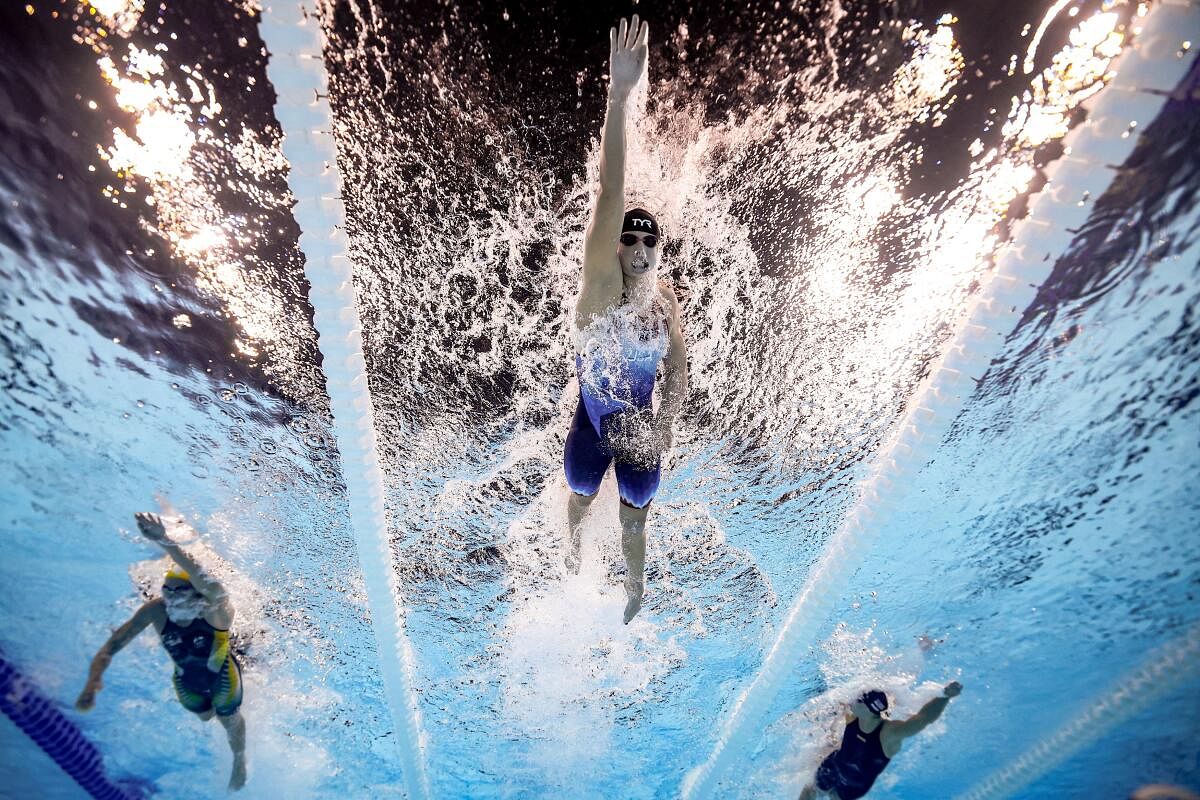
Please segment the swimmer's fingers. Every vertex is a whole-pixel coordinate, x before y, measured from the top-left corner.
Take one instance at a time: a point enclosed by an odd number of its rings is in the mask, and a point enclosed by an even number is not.
[[[631,50],[635,47],[640,25],[638,15],[634,14],[631,19],[626,40],[626,47]]]
[[[98,681],[93,682],[89,681],[80,694],[75,704],[75,708],[83,713],[92,710],[95,705],[95,696],[102,684]]]
[[[617,51],[617,28],[613,26],[610,30],[610,65],[615,60]]]
[[[620,51],[628,48],[627,41],[628,27],[628,23],[626,19],[622,18],[619,23],[619,27],[617,41],[617,50]]]
[[[648,23],[643,21],[637,31],[635,46],[641,48],[647,47],[648,39]]]
[[[161,519],[158,515],[148,512],[136,512],[135,516],[139,529],[144,536],[155,541],[162,539],[166,535],[165,527]]]

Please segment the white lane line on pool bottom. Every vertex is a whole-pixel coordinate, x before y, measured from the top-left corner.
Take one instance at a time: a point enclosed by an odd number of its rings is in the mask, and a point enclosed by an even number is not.
[[[1092,743],[1187,679],[1200,675],[1200,625],[1195,625],[1183,635],[1159,649],[1140,666],[1127,673],[1116,683],[1087,704],[1086,710],[1075,716],[1066,724],[965,793],[958,796],[957,800],[998,800],[1009,797]]]

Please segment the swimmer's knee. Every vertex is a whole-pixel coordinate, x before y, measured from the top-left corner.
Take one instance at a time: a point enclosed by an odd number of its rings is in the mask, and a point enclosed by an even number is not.
[[[570,486],[572,493],[569,498],[570,502],[578,506],[587,507],[598,497],[599,486],[594,487],[582,486],[578,487]]]

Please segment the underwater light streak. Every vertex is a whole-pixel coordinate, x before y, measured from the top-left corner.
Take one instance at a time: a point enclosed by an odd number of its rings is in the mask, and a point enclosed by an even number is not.
[[[1087,88],[1089,120],[1064,141],[1071,156],[1048,168],[1049,182],[1029,203],[1030,216],[1015,225],[1012,239],[998,256],[995,272],[981,278],[981,290],[960,311],[955,335],[906,404],[905,413],[872,458],[853,507],[830,540],[784,620],[762,666],[737,699],[708,758],[686,774],[679,793],[686,800],[714,796],[723,776],[760,733],[763,719],[804,651],[808,649],[906,489],[905,475],[919,471],[974,391],[974,377],[986,373],[992,353],[1003,347],[1005,338],[1074,235],[1070,232],[1086,221],[1091,205],[1075,201],[1080,196],[1099,197],[1116,174],[1108,165],[1122,163],[1132,151],[1137,140],[1122,133],[1127,111],[1103,100],[1114,90],[1123,97],[1136,90],[1155,90],[1139,98],[1138,112],[1148,124],[1164,104],[1162,86],[1174,86],[1187,70],[1175,47],[1129,48],[1122,54],[1112,82],[1104,92],[1093,84],[1110,75],[1106,49],[1113,41],[1106,36],[1091,39],[1095,51],[1087,63],[1103,66],[1081,82],[1096,78]],[[1155,5],[1141,30],[1148,44],[1162,38],[1186,39],[1192,27],[1200,25],[1200,9]],[[1098,23],[1089,20],[1089,33],[1111,21],[1107,18]],[[1064,69],[1063,83],[1080,80]],[[1054,68],[1041,75],[1054,84]],[[1082,37],[1072,37],[1072,45],[1083,46]],[[1069,47],[1065,52],[1068,62],[1075,57]],[[1191,640],[1180,652],[1191,654]],[[1119,67],[1128,63],[1132,68],[1123,74]]]
[[[1036,52],[1041,40],[1049,26],[1060,11],[1075,0],[1058,0],[1045,14],[1029,45],[1023,64],[1023,70],[1025,74],[1033,73]]]
[[[285,134],[283,150],[291,166],[288,180],[297,201],[293,214],[301,230],[300,238],[326,381],[356,547],[362,571],[379,657],[381,678],[395,728],[404,786],[410,800],[430,797],[419,700],[415,690],[415,656],[405,630],[405,611],[391,556],[381,467],[375,432],[375,414],[367,379],[360,320],[344,228],[345,212],[341,202],[341,179],[337,169],[322,50],[323,35],[316,10],[308,11],[298,2],[279,2],[265,6],[259,30],[271,53],[267,73],[278,95],[276,115]]]
[[[282,298],[269,284],[269,271],[256,269],[256,259],[246,257],[246,249],[265,234],[258,221],[229,216],[217,198],[231,191],[247,196],[264,208],[282,208],[291,201],[286,193],[264,189],[264,178],[280,175],[286,163],[271,133],[230,125],[213,82],[205,77],[202,66],[170,62],[168,41],[141,48],[129,40],[143,12],[142,3],[114,0],[104,5],[80,6],[80,15],[87,13],[90,27],[79,26],[77,37],[95,49],[100,76],[112,87],[115,104],[130,115],[131,123],[113,127],[111,144],[97,143],[97,155],[113,173],[115,181],[102,195],[124,208],[138,200],[154,212],[139,215],[143,228],[167,240],[171,254],[191,268],[197,289],[219,300],[240,331],[242,340],[234,352],[251,359],[265,358],[262,365],[275,383],[301,396],[307,391],[296,383],[297,367],[306,357]],[[217,184],[209,164],[225,159],[237,170],[232,178]],[[96,39],[96,21],[108,26],[108,33]],[[87,106],[94,111],[100,107],[92,99]]]

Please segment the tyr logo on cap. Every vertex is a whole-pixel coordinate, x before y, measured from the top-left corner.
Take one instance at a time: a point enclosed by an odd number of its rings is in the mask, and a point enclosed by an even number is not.
[[[660,237],[659,227],[653,215],[643,209],[636,208],[628,211],[624,216],[621,233],[630,232],[649,233]]]

